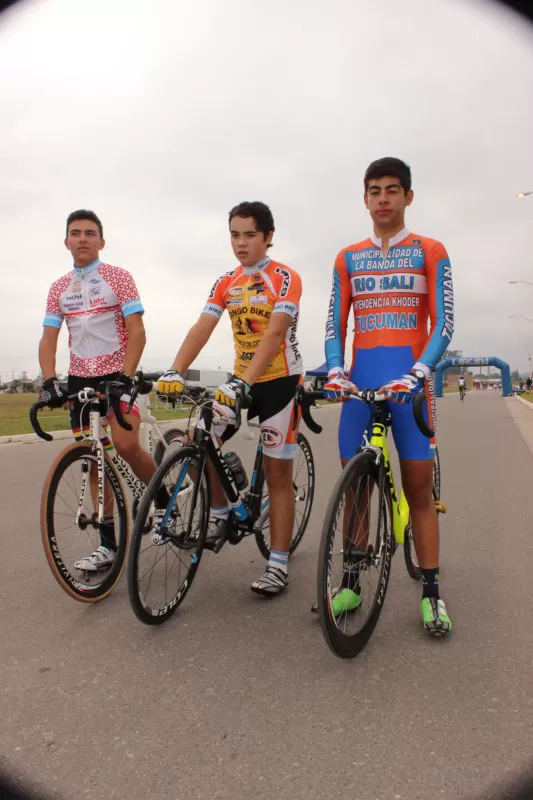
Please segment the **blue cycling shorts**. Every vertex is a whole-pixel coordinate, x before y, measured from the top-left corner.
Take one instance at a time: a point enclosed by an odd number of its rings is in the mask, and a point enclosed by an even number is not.
[[[410,347],[377,347],[379,348],[356,350],[356,359],[350,373],[350,379],[360,389],[378,389],[389,381],[409,372],[415,361]],[[387,405],[391,415],[393,437],[400,459],[413,460],[433,460],[436,446],[436,438],[429,439],[420,432],[414,418],[412,404],[400,404],[388,401]],[[338,435],[340,456],[343,460],[352,458],[363,443],[363,435],[369,424],[371,409],[362,401],[351,399],[343,403]],[[426,384],[427,402],[424,407],[424,415],[430,427],[435,428],[435,400],[432,381]]]

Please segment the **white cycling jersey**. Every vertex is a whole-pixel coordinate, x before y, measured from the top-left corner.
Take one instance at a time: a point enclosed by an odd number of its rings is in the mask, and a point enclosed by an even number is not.
[[[84,377],[93,377],[107,375],[122,370],[128,337],[124,318],[131,314],[144,312],[134,280],[129,272],[119,267],[109,265],[97,260],[87,267],[74,269],[53,283],[49,292],[43,325],[60,328],[65,319],[69,333],[70,364],[69,374]]]

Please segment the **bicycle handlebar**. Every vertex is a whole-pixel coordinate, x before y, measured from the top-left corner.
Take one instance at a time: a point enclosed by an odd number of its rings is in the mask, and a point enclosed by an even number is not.
[[[109,385],[107,382],[106,385],[105,392],[108,403],[108,407],[114,411],[117,421],[122,428],[128,431],[132,431],[132,426],[124,419],[120,405],[120,398],[110,394],[109,389]],[[133,397],[129,405],[128,411],[130,411],[133,404]],[[133,395],[133,389],[131,394]]]
[[[427,423],[424,416],[424,404],[426,400],[426,396],[424,392],[419,392],[415,397],[413,401],[413,413],[417,426],[422,434],[429,439],[435,437],[435,431]],[[369,389],[359,390],[356,394],[351,395],[349,399],[360,400],[369,404],[381,402],[387,400],[386,396],[378,393],[374,390]]]
[[[37,417],[37,413],[41,408],[48,407],[48,403],[41,401],[33,404],[30,409],[29,415],[31,424],[36,434],[41,438],[46,441],[53,441],[53,436],[43,430],[39,422]]]
[[[426,399],[426,396],[424,392],[420,392],[415,398],[413,402],[413,413],[417,425],[422,434],[428,438],[433,438],[435,435],[435,430],[428,425],[424,417],[423,411],[424,403]]]
[[[306,391],[300,384],[296,389],[294,401],[295,409],[299,404],[302,409],[302,418],[309,429],[316,434],[322,433],[322,426],[315,422],[311,415],[310,408],[316,406],[316,400],[324,399],[322,392]],[[297,414],[294,414],[293,425],[293,431],[296,427],[298,418]]]
[[[45,441],[52,441],[54,436],[43,430],[38,419],[38,411],[44,408],[55,408],[44,401],[38,401],[30,407],[29,416],[30,422],[36,434]],[[126,430],[131,431],[133,427],[125,420],[120,407],[120,399],[109,393],[109,384],[105,383],[105,393],[109,408],[113,410],[120,426]],[[93,400],[98,395],[97,390],[91,388],[87,388],[67,396],[65,402],[73,401],[78,399],[82,402]],[[145,391],[140,389],[136,391],[145,394]],[[134,399],[133,394],[135,388],[132,393],[133,401]],[[83,399],[79,396],[83,394]],[[151,385],[149,391],[151,391]]]

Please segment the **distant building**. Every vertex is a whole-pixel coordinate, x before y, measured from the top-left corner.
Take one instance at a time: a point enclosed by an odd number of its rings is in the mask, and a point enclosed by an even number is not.
[[[38,379],[33,380],[25,378],[26,379],[16,379],[7,383],[6,393],[35,393],[39,391],[40,383]]]

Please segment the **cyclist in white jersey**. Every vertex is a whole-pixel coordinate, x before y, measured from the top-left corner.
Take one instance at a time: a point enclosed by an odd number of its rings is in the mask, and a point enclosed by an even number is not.
[[[100,388],[103,381],[111,381],[111,393],[120,400],[125,419],[133,428],[129,432],[119,425],[113,413],[109,409],[109,422],[114,446],[142,482],[148,483],[156,469],[155,460],[139,444],[139,410],[135,405],[129,413],[125,413],[129,403],[133,376],[140,360],[146,340],[142,317],[144,310],[132,274],[121,268],[103,263],[98,256],[105,244],[102,225],[94,211],[80,210],[71,213],[67,220],[65,245],[72,255],[74,263],[73,269],[53,283],[49,292],[42,336],[39,347],[39,357],[43,380],[40,398],[57,407],[65,403],[66,396],[56,377],[56,357],[59,333],[64,319],[69,332],[70,363],[68,377],[68,393],[72,394],[86,387]],[[75,564],[80,570],[91,571],[107,568],[114,561],[116,548],[113,518],[113,502],[106,492],[104,522],[100,527],[101,544],[95,551]],[[70,408],[71,426],[76,439],[82,439],[89,426],[87,408],[83,414],[81,403],[75,402]],[[96,476],[93,471],[90,482],[95,486]],[[108,411],[102,402],[102,412]],[[167,497],[161,497],[164,504]]]

